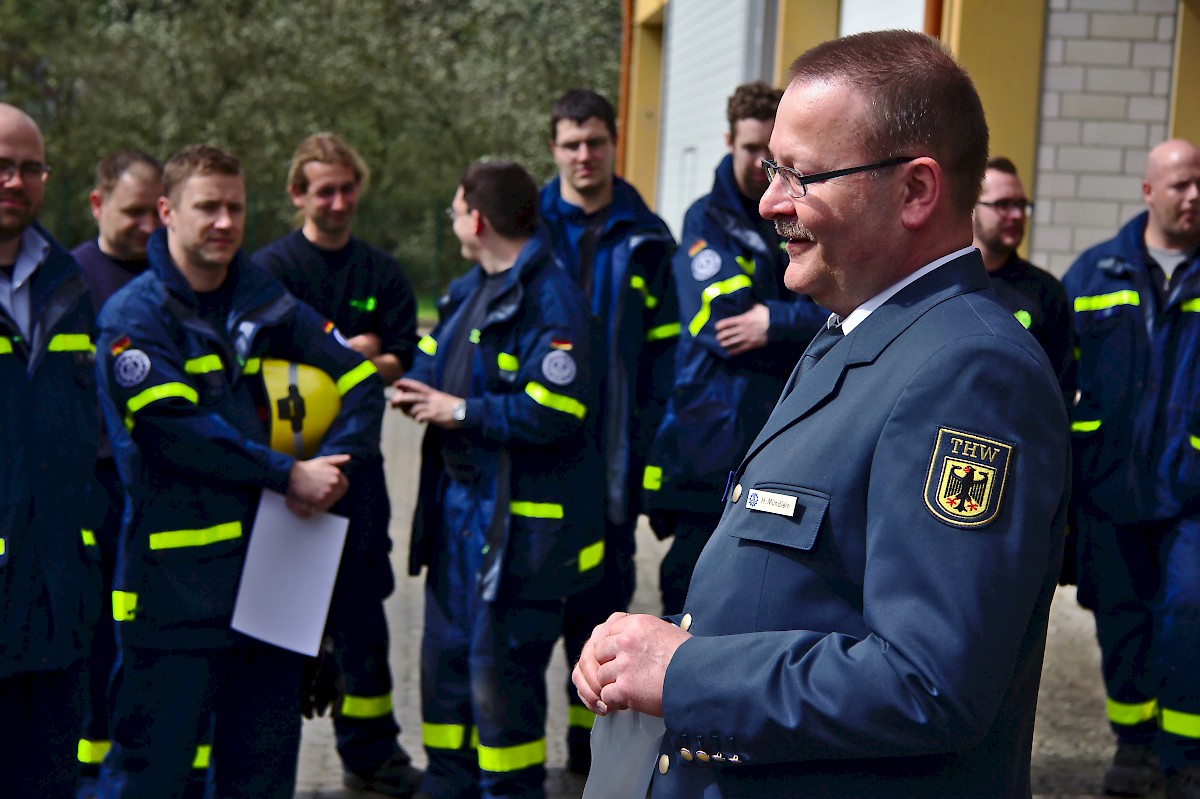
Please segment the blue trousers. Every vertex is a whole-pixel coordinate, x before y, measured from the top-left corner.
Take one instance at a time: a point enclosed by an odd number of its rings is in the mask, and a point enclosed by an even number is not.
[[[104,799],[170,799],[183,796],[199,743],[212,735],[207,794],[210,799],[293,799],[300,734],[300,695],[304,658],[297,654],[239,636],[237,645],[217,649],[169,651],[120,646],[120,677],[113,707],[112,745],[101,767],[99,794]]]
[[[421,665],[423,739],[429,762],[420,790],[438,799],[513,797],[544,799],[546,690],[545,671],[562,625],[562,601],[481,600],[475,583],[483,557],[485,519],[490,518],[491,501],[472,502],[470,488],[451,482],[446,490],[446,534],[442,549],[436,553],[427,573]]]
[[[1200,519],[1188,518],[1130,526],[1117,525],[1084,515],[1079,521],[1080,549],[1079,593],[1094,610],[1108,702],[1108,718],[1120,741],[1155,746],[1165,771],[1174,771],[1188,765],[1200,765]]]
[[[84,661],[80,660],[63,670],[23,672],[0,678],[0,794],[7,799],[42,799],[74,796],[77,775],[76,747],[86,690]]]

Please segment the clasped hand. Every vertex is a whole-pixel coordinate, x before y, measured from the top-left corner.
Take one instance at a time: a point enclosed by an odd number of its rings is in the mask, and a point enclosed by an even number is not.
[[[581,656],[572,673],[572,680],[584,705],[600,716],[611,710],[630,709],[658,717],[663,716],[662,697],[667,667],[679,646],[692,636],[676,626],[655,616],[640,614],[614,613],[603,623],[597,626],[582,650]]]

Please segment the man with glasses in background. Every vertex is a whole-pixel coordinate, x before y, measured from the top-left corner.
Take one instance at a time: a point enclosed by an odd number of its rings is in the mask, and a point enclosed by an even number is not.
[[[666,728],[655,755],[653,797],[916,796],[1029,797],[1033,722],[1050,606],[1060,565],[1070,463],[1066,413],[1046,355],[992,292],[982,260],[972,245],[971,219],[986,166],[988,137],[982,106],[970,79],[936,40],[917,32],[895,30],[855,35],[819,45],[795,60],[771,138],[771,182],[758,207],[787,242],[786,285],[833,312],[800,361],[772,415],[731,477],[722,520],[697,563],[682,616],[615,615],[594,631],[573,674],[583,700],[599,714],[628,708],[662,717]]]
[[[1022,259],[1017,253],[1025,234],[1026,223],[1033,213],[1033,205],[1028,199],[1011,159],[1000,156],[989,160],[973,220],[974,244],[981,252],[995,292],[1044,349],[1057,375],[1066,406],[1070,408],[1075,402],[1076,364],[1073,350],[1074,331],[1065,291],[1059,281],[1051,274]]]
[[[85,280],[77,264],[37,222],[49,173],[42,136],[33,119],[16,107],[0,103],[0,414],[0,573],[0,792],[8,799],[72,796],[76,781],[76,744],[85,703],[87,654],[100,607],[100,581],[94,536],[86,528],[84,511],[93,475],[99,427],[94,372],[95,319]]]

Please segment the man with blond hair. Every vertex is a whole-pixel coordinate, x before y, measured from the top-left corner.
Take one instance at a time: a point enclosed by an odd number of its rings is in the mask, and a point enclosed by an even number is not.
[[[1149,153],[1141,192],[1147,209],[1125,224],[1116,237],[1084,251],[1064,278],[1079,335],[1079,400],[1071,416],[1076,461],[1074,529],[1080,534],[1079,599],[1094,611],[1107,697],[1106,714],[1117,739],[1116,754],[1103,779],[1106,793],[1142,797],[1165,779],[1167,799],[1200,798],[1200,514],[1197,509],[1200,498],[1200,391],[1195,364],[1200,341],[1200,151],[1187,140],[1173,139],[1158,145]]]
[[[415,350],[416,306],[411,287],[395,258],[351,235],[351,224],[370,177],[364,159],[335,133],[318,133],[304,139],[295,150],[288,176],[288,193],[300,216],[300,227],[256,253],[253,260],[273,273],[296,296],[333,321],[347,338],[349,346],[371,360],[389,385],[411,366]],[[317,680],[334,681],[338,695],[332,698],[332,716],[346,787],[402,797],[412,794],[422,776],[398,741],[400,729],[393,709],[388,627],[382,601],[393,591],[394,579],[388,555],[392,544],[387,532],[391,514],[381,457],[358,465],[349,494],[336,510],[350,517],[349,539],[339,574],[328,627],[332,649],[321,668],[328,671]]]

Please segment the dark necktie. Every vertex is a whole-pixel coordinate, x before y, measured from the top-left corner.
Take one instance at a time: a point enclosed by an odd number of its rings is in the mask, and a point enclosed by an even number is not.
[[[807,348],[801,359],[798,376],[802,377],[807,371],[811,370],[824,355],[840,341],[845,337],[840,325],[833,327],[826,327],[819,331]]]

